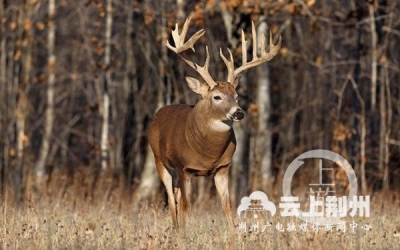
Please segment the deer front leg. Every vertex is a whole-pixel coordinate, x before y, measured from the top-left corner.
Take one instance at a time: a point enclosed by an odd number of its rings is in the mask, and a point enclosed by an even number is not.
[[[216,186],[217,191],[220,197],[223,209],[227,218],[230,228],[234,230],[235,226],[233,218],[231,202],[229,192],[229,171],[231,163],[230,165],[221,168],[217,171],[214,177],[214,181]]]
[[[183,171],[179,175],[179,187],[178,194],[179,192],[178,207],[178,215],[180,218],[180,224],[182,228],[185,228],[187,221],[187,216],[190,209],[191,184],[191,175]]]

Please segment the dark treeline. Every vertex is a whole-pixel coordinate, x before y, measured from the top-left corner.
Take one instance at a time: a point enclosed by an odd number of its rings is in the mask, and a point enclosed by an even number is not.
[[[176,22],[181,25],[188,15],[193,18],[189,36],[202,27],[207,33],[199,42],[194,53],[188,53],[188,57],[201,64],[205,57],[205,45],[209,46],[211,57],[210,73],[218,80],[226,79],[225,66],[219,56],[219,48],[230,48],[234,53],[237,66],[241,63],[240,29],[251,39],[251,20],[255,21],[258,32],[265,32],[260,24],[266,23],[275,40],[281,35],[283,43],[280,53],[268,64],[251,70],[243,76],[238,89],[240,104],[246,111],[246,119],[235,126],[238,142],[232,173],[232,192],[236,200],[251,190],[260,189],[278,191],[285,169],[294,158],[309,149],[327,149],[337,152],[350,161],[357,174],[362,192],[386,190],[399,190],[400,170],[400,90],[400,52],[398,48],[400,41],[400,5],[398,1],[377,0],[363,1],[321,0],[280,1],[170,0],[161,1],[99,0],[0,0],[0,183],[2,194],[11,189],[16,202],[23,201],[32,190],[39,190],[48,184],[50,177],[57,173],[81,180],[90,175],[92,188],[106,172],[134,192],[138,199],[154,196],[158,191],[159,182],[147,141],[147,129],[154,113],[161,106],[174,103],[195,103],[198,97],[189,91],[184,80],[185,75],[197,76],[176,55],[168,51],[165,45]],[[207,183],[197,190],[200,196],[208,189]]]

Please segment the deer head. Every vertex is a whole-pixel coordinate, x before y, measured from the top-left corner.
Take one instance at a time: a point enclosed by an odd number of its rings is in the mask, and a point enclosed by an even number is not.
[[[242,66],[236,69],[234,67],[234,62],[232,53],[228,48],[229,59],[226,58],[220,48],[220,56],[224,62],[228,70],[228,74],[226,82],[216,82],[211,76],[208,69],[210,56],[209,55],[208,47],[206,45],[206,58],[204,66],[200,66],[184,57],[181,53],[191,48],[195,53],[194,45],[206,32],[202,29],[196,32],[186,43],[185,40],[190,24],[190,17],[185,22],[181,33],[179,34],[178,23],[172,32],[172,36],[175,44],[175,48],[167,41],[166,46],[177,54],[202,77],[203,81],[189,77],[186,78],[188,85],[192,91],[202,96],[203,99],[211,99],[211,106],[214,112],[222,113],[223,111],[228,112],[221,118],[227,118],[227,121],[235,121],[240,120],[244,117],[244,113],[236,103],[237,95],[234,90],[238,85],[241,73],[248,69],[257,66],[270,60],[277,54],[281,45],[281,36],[276,46],[272,41],[272,34],[270,34],[270,51],[266,52],[266,43],[265,34],[262,35],[261,46],[261,55],[257,56],[257,40],[254,22],[252,22],[253,52],[253,56],[252,61],[247,62],[247,43],[244,33],[242,29]],[[214,90],[216,86],[222,87]],[[233,88],[226,86],[230,84]],[[225,123],[225,119],[220,121]]]

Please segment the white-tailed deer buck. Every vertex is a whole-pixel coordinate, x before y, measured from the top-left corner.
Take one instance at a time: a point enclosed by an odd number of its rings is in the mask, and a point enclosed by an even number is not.
[[[213,175],[217,191],[221,199],[223,209],[232,228],[234,228],[234,224],[228,186],[229,171],[236,146],[235,136],[232,127],[233,122],[243,119],[244,113],[237,103],[237,94],[235,90],[239,81],[239,76],[243,71],[261,64],[270,60],[276,55],[281,45],[281,37],[275,46],[272,41],[272,34],[270,34],[269,52],[266,51],[266,42],[265,35],[262,36],[260,57],[257,53],[257,42],[254,24],[252,24],[253,52],[253,60],[247,63],[247,47],[244,33],[242,30],[242,65],[235,70],[232,52],[228,50],[230,58],[226,58],[220,49],[220,55],[228,70],[227,80],[223,82],[213,80],[208,70],[209,64],[209,52],[206,46],[206,58],[204,66],[200,66],[184,57],[181,53],[189,49],[194,50],[194,44],[206,32],[202,30],[198,31],[185,43],[185,39],[191,19],[187,19],[180,35],[178,28],[178,23],[172,32],[175,48],[167,41],[166,46],[177,54],[191,67],[198,72],[202,79],[187,77],[186,80],[190,89],[201,96],[201,100],[194,106],[186,105],[169,105],[162,108],[157,112],[150,128],[149,141],[154,154],[157,171],[166,188],[168,196],[168,203],[174,227],[185,227],[188,210],[190,205],[191,187],[191,177],[195,175],[200,176]]]

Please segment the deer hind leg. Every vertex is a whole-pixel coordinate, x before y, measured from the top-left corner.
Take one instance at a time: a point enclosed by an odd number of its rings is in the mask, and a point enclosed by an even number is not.
[[[176,203],[173,190],[173,181],[172,176],[168,171],[164,165],[158,160],[156,160],[156,163],[157,171],[161,180],[165,186],[167,191],[168,199],[168,204],[173,223],[175,229],[178,229],[177,212]]]
[[[223,209],[228,221],[230,227],[234,230],[235,226],[233,218],[231,202],[229,194],[229,171],[230,165],[227,166],[222,168],[217,171],[214,177],[214,181],[216,186],[217,191],[220,197]]]

